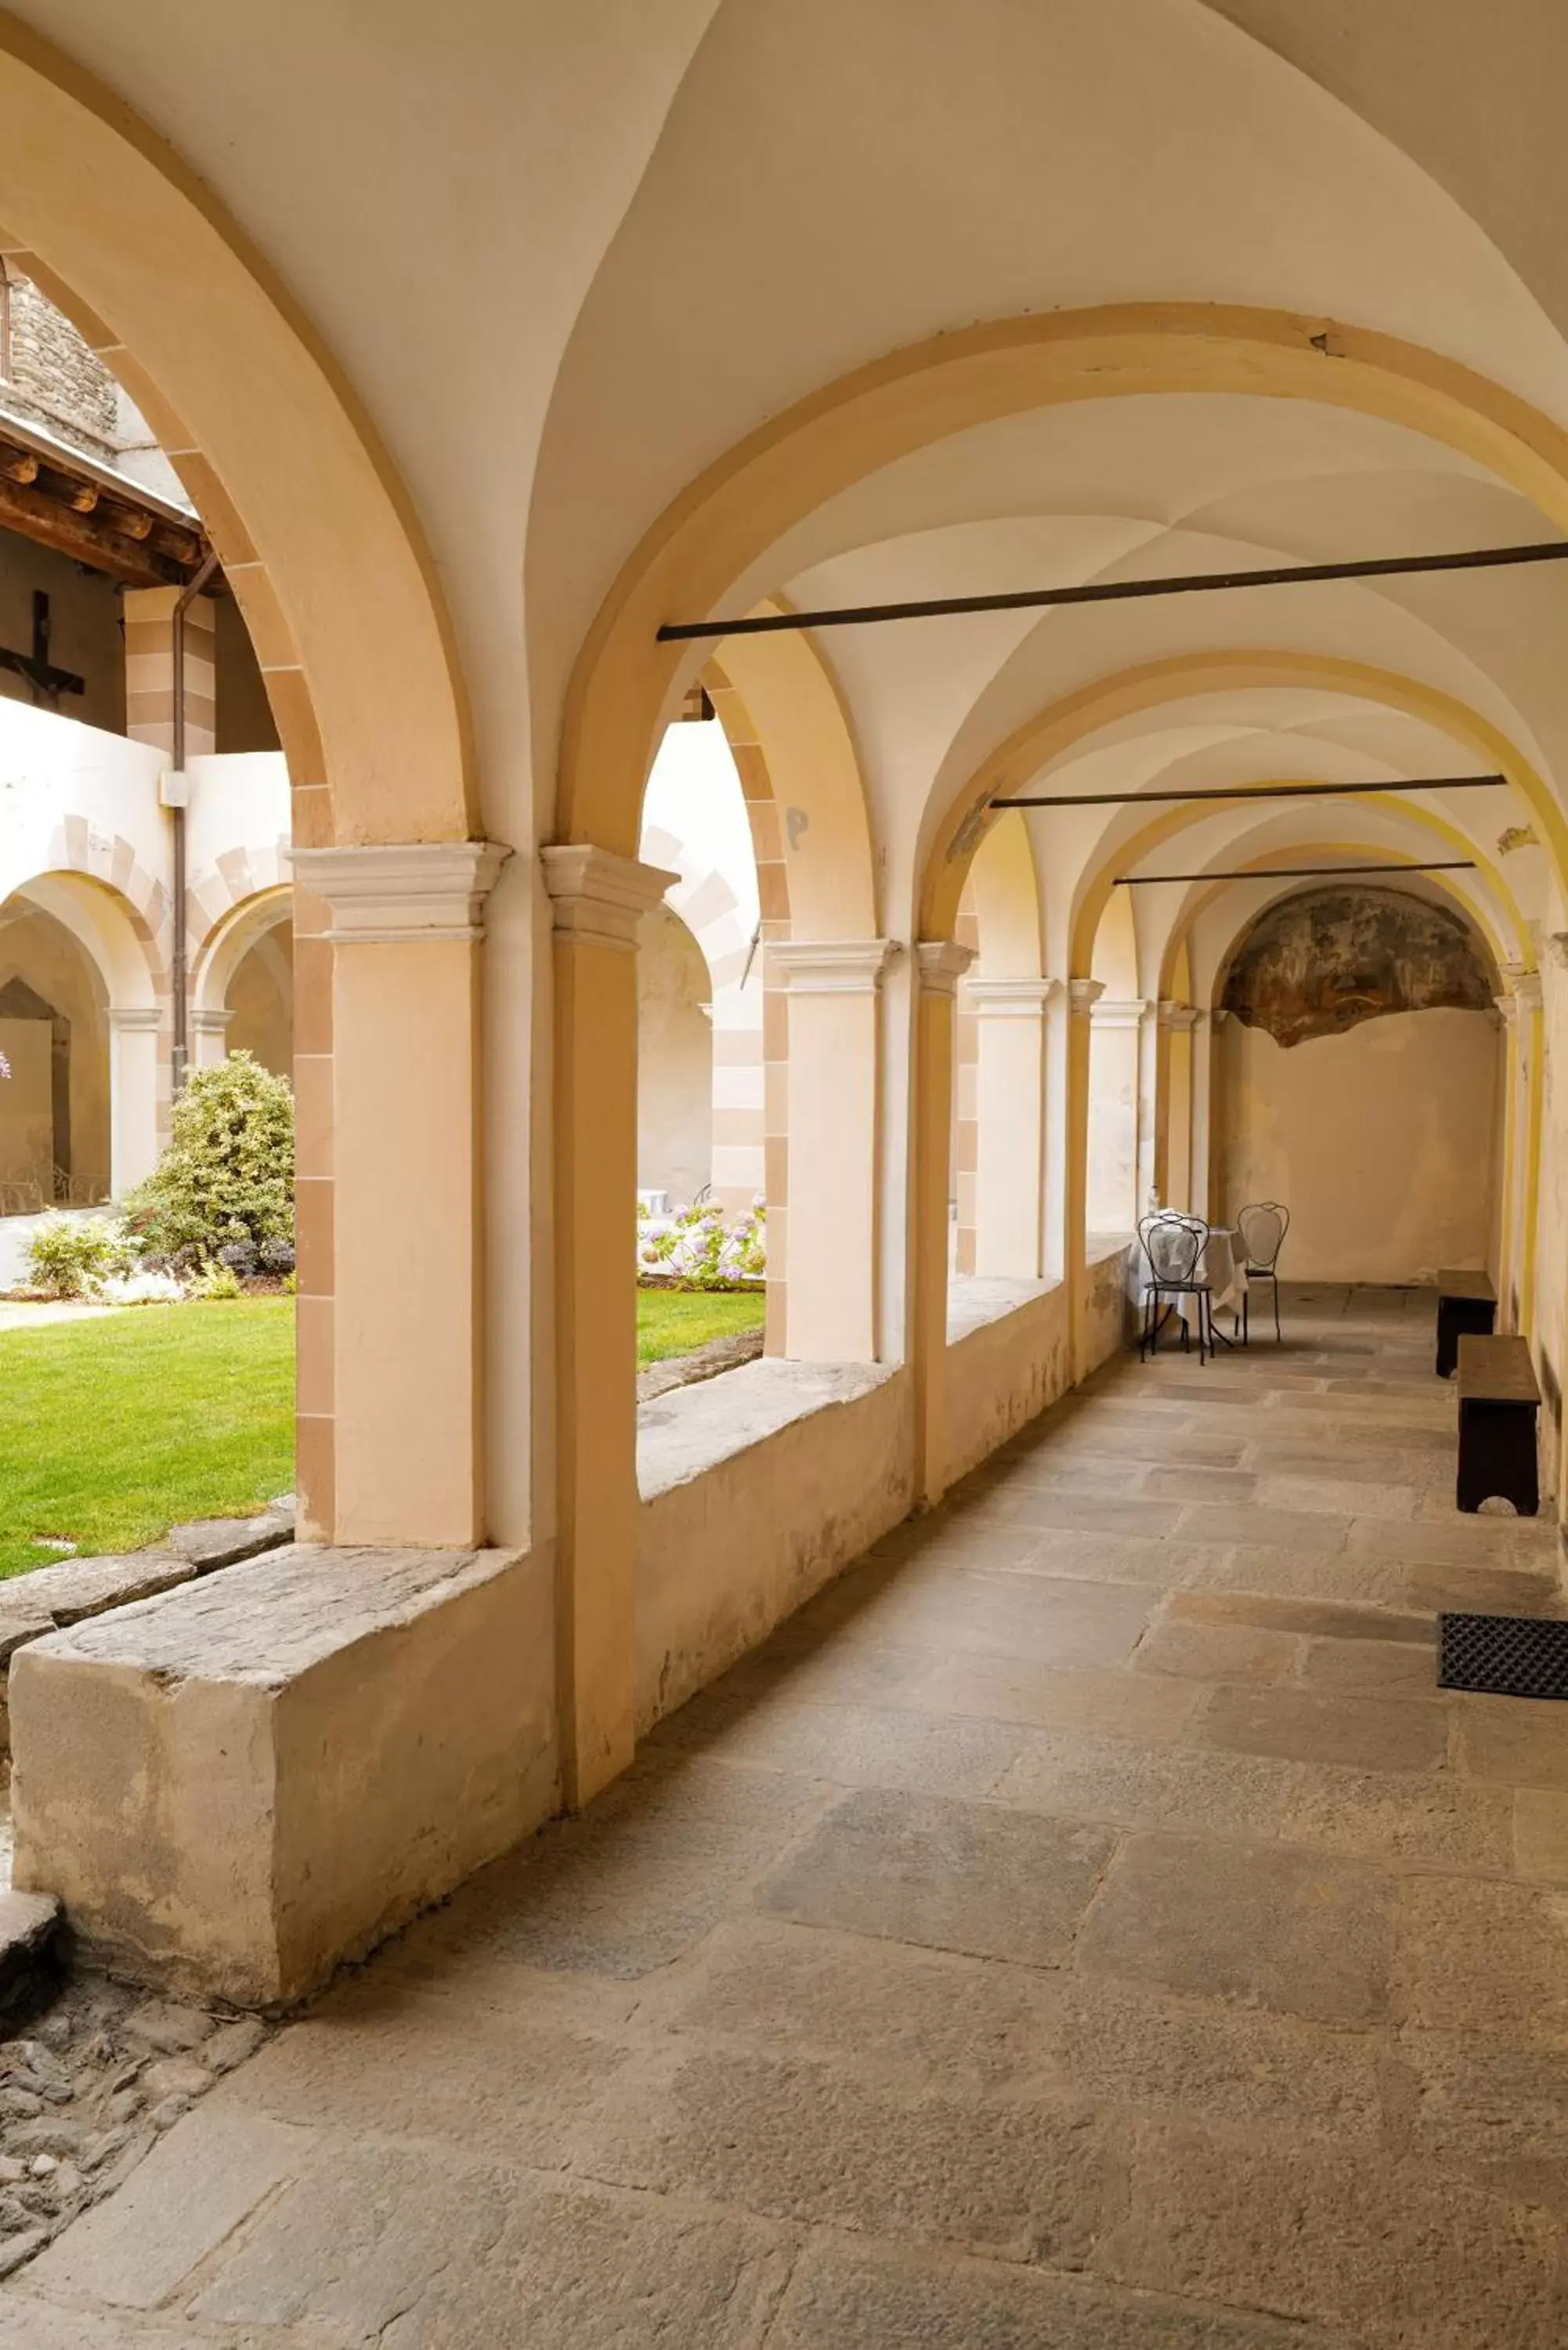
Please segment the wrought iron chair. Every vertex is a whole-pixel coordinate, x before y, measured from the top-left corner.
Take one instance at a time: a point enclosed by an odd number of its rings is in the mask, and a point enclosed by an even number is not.
[[[1179,1300],[1186,1295],[1196,1298],[1200,1365],[1212,1349],[1210,1287],[1202,1265],[1210,1228],[1203,1221],[1169,1211],[1144,1217],[1137,1229],[1147,1272],[1143,1295],[1144,1323],[1139,1343],[1140,1362],[1158,1350],[1158,1335],[1166,1315],[1162,1302],[1168,1299],[1179,1312]],[[1189,1352],[1190,1336],[1187,1321],[1182,1317],[1182,1350]]]
[[[1239,1211],[1235,1222],[1246,1253],[1243,1273],[1242,1327],[1243,1344],[1248,1339],[1250,1289],[1255,1280],[1271,1284],[1277,1344],[1282,1339],[1277,1265],[1291,1218],[1288,1208],[1271,1201],[1244,1205]]]

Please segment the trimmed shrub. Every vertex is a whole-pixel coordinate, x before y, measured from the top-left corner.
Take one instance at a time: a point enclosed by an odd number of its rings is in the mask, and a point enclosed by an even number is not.
[[[192,1298],[210,1301],[239,1298],[244,1295],[243,1284],[237,1273],[229,1265],[214,1262],[195,1276],[191,1285],[190,1294]]]
[[[171,1141],[154,1172],[130,1197],[126,1205],[133,1230],[147,1251],[169,1261],[173,1270],[221,1263],[233,1274],[225,1250],[248,1251],[251,1263],[266,1242],[293,1242],[294,1101],[288,1084],[241,1050],[215,1067],[192,1072],[172,1112]]]
[[[292,1242],[280,1239],[264,1241],[257,1253],[260,1269],[263,1273],[273,1275],[292,1274],[296,1268],[296,1251]]]
[[[130,1271],[135,1253],[121,1225],[109,1220],[55,1214],[45,1217],[26,1244],[26,1264],[33,1284],[57,1298],[77,1298],[90,1295],[102,1279]]]

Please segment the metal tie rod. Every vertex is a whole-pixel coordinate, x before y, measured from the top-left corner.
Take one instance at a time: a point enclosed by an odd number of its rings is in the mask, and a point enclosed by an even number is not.
[[[1503,774],[1488,774],[1371,783],[1301,783],[1144,792],[1023,796],[992,799],[987,806],[995,810],[1202,802],[1239,802],[1243,800],[1369,795],[1387,793],[1503,787],[1510,781]]]
[[[1288,878],[1333,878],[1374,874],[1391,875],[1477,869],[1473,860],[1447,860],[1424,863],[1274,868],[1241,868],[1227,871],[1169,875],[1116,877],[1114,886],[1144,886],[1219,880]]]
[[[750,616],[732,619],[665,623],[657,629],[658,641],[671,642],[978,613],[1050,608],[1252,588],[1484,569],[1568,559],[1568,540],[1484,548],[1450,553],[1189,575],[1145,580],[1102,581],[1046,589]]]

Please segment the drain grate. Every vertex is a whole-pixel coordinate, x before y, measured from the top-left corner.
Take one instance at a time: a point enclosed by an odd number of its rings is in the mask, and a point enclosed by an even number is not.
[[[1438,1686],[1445,1688],[1532,1699],[1568,1699],[1568,1621],[1495,1615],[1444,1614],[1439,1617]]]

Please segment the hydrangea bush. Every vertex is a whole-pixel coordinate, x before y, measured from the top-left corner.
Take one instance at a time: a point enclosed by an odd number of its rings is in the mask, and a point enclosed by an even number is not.
[[[715,1203],[699,1204],[682,1211],[663,1231],[649,1231],[647,1215],[639,1210],[638,1274],[696,1289],[722,1290],[755,1286],[764,1279],[766,1271],[765,1208],[758,1199],[750,1212],[727,1224],[722,1209]]]

